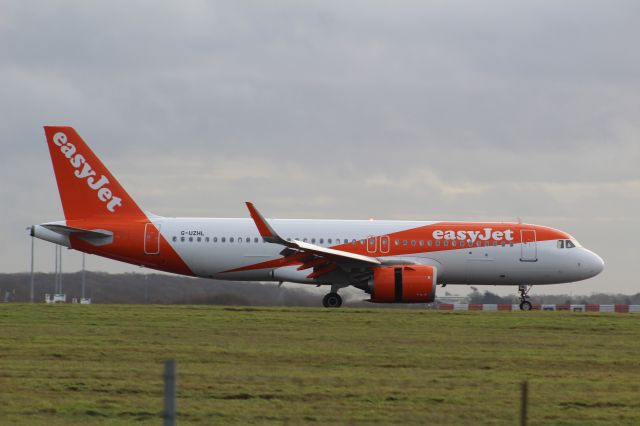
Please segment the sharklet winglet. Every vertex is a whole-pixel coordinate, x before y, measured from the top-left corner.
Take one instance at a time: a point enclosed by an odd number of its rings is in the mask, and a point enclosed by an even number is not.
[[[256,225],[260,234],[265,241],[272,243],[281,244],[287,246],[291,246],[291,244],[280,237],[251,202],[245,202],[249,210],[250,214]]]

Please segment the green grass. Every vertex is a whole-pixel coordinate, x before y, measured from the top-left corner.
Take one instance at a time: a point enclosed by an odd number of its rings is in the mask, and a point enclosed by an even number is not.
[[[211,424],[518,424],[520,381],[529,380],[530,424],[640,424],[640,316],[629,314],[596,314],[561,312],[446,312],[394,309],[227,308],[202,306],[60,305],[54,306],[5,304],[0,306],[0,424],[159,424],[161,420],[163,360],[173,358],[177,360],[179,423]]]

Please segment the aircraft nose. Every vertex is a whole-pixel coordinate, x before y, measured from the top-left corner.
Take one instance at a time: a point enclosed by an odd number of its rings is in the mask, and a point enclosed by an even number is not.
[[[595,253],[585,249],[586,255],[584,261],[584,271],[587,275],[586,279],[595,276],[602,272],[604,268],[604,262],[602,258]]]

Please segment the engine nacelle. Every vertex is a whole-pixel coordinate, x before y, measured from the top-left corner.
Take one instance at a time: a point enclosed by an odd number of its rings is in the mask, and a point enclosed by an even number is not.
[[[369,283],[369,287],[371,295],[371,301],[379,303],[430,303],[435,300],[435,296],[437,280],[437,272],[435,267],[426,265],[396,265],[398,266],[380,267],[373,268],[373,278]]]

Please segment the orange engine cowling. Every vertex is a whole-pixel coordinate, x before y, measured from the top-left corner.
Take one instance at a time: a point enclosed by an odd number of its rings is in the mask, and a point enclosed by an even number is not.
[[[379,267],[374,268],[373,273],[373,278],[369,283],[369,287],[371,294],[371,301],[379,303],[430,303],[434,301],[437,281],[437,271],[433,266],[423,265],[397,265],[399,266]]]

